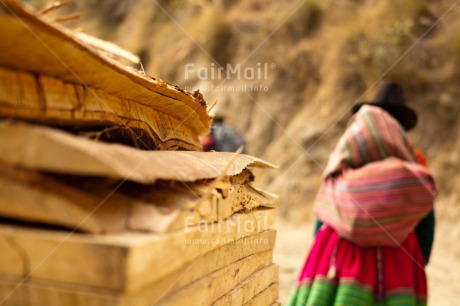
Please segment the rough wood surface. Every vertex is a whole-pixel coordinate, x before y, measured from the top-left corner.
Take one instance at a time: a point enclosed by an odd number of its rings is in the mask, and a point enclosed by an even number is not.
[[[67,127],[82,131],[94,129],[102,131],[107,128],[116,126],[126,129],[126,138],[140,138],[135,143],[143,149],[159,149],[166,150],[179,147],[186,149],[201,150],[197,135],[179,120],[171,117],[166,114],[154,111],[151,107],[131,101],[121,99],[100,89],[91,90],[81,85],[68,83],[58,79],[46,76],[37,76],[32,74],[0,68],[0,117],[17,118],[58,126]]]
[[[74,291],[70,288],[65,288],[53,287],[52,284],[36,282],[32,283],[26,282],[19,286],[17,280],[0,278],[0,304],[3,306],[74,306],[128,306],[120,303],[117,295],[112,292],[104,292],[93,291],[88,294],[83,292]],[[143,306],[151,306],[144,304]],[[135,306],[140,306],[142,305],[132,305]]]
[[[249,236],[238,240],[233,243],[227,244],[200,257],[186,265],[183,270],[178,270],[176,273],[169,275],[161,281],[156,282],[156,289],[148,289],[150,295],[156,299],[161,296],[158,293],[166,295],[178,290],[198,279],[210,274],[215,271],[223,268],[239,260],[251,255],[273,250],[276,234],[274,230],[268,230],[261,233]]]
[[[257,271],[251,275],[228,293],[212,304],[214,306],[239,305],[246,305],[246,303],[252,303],[252,305],[269,305],[277,300],[277,294],[267,302],[265,297],[258,297],[255,302],[260,302],[265,300],[265,303],[256,303],[254,304],[252,300],[270,286],[278,282],[278,266],[272,265],[259,271]]]
[[[39,306],[44,305],[74,305],[123,306],[151,306],[159,299],[215,271],[223,268],[239,260],[252,255],[272,250],[275,239],[275,231],[270,230],[238,240],[233,243],[224,245],[200,257],[162,279],[149,284],[137,291],[126,294],[84,286],[40,280],[29,280],[16,290],[12,291],[21,279],[0,277],[0,302],[9,295],[2,306],[19,305]],[[7,253],[5,259],[15,261],[8,256],[18,255],[13,252]],[[5,240],[0,240],[1,244]]]
[[[18,105],[16,116],[21,117],[40,116],[44,115],[68,121],[69,110],[74,110],[78,119],[84,112],[87,105],[100,110],[107,116],[100,116],[109,122],[120,123],[113,119],[113,113],[119,115],[120,108],[127,108],[129,117],[122,118],[125,124],[130,120],[142,122],[154,131],[154,123],[167,123],[171,121],[170,125],[162,126],[158,134],[161,139],[164,133],[169,134],[171,142],[175,139],[181,144],[195,150],[200,149],[198,135],[207,134],[211,119],[206,112],[206,105],[200,93],[190,94],[159,79],[149,77],[117,62],[109,57],[104,56],[105,52],[80,39],[71,31],[57,24],[52,24],[41,17],[27,11],[16,0],[6,0],[0,10],[0,40],[2,44],[0,51],[0,66],[8,69],[30,73],[35,76],[40,75],[38,79],[19,76],[20,80],[11,80],[6,84],[15,83],[33,99],[14,99]],[[62,101],[51,96],[50,87],[46,84],[55,86]],[[1,113],[12,107],[9,102],[2,99]],[[43,107],[42,112],[36,112],[38,107]],[[97,114],[93,111],[95,119],[99,119]],[[50,77],[44,82],[44,76]],[[190,136],[194,140],[189,144]],[[50,114],[45,110],[49,107]],[[9,93],[14,93],[15,87]],[[40,101],[34,101],[38,97]]]
[[[275,304],[278,298],[279,287],[279,283],[274,283],[274,284],[272,284],[261,292],[256,296],[244,305],[245,306],[252,306],[269,305],[273,305],[274,302]]]
[[[23,277],[29,275],[31,280],[46,280],[113,290],[123,292],[133,292],[174,272],[185,267],[187,263],[223,245],[268,229],[273,222],[276,209],[259,209],[250,213],[234,215],[227,220],[205,226],[188,228],[187,230],[159,235],[155,234],[123,233],[115,235],[88,235],[77,233],[71,235],[67,232],[5,225],[0,225],[0,255],[9,257],[8,261],[0,260],[0,274],[12,277]]]
[[[99,39],[93,36],[87,34],[83,32],[77,32],[73,35],[84,43],[103,51],[112,57],[118,57],[126,60],[132,63],[136,64],[140,64],[141,62],[140,58],[136,55],[124,49],[113,43]]]
[[[159,183],[147,186],[138,184],[126,183],[116,188],[118,183],[111,180],[46,174],[10,167],[0,163],[0,216],[21,220],[61,226],[93,234],[111,233],[129,230],[161,233],[174,231],[205,222],[213,222],[224,219],[239,211],[248,211],[260,206],[275,207],[279,199],[267,196],[245,183],[229,183],[224,197],[223,192],[206,182],[194,183]]]
[[[260,270],[272,264],[272,251],[262,253],[249,256],[227,266],[205,277],[200,279],[160,301],[156,305],[161,306],[204,305],[210,305],[230,291],[241,282],[256,271]]]
[[[49,127],[35,126],[16,122],[0,121],[0,161],[11,164],[31,169],[67,174],[94,176],[100,176],[136,182],[144,184],[151,184],[158,180],[165,180],[189,182],[205,179],[213,179],[220,176],[224,171],[227,176],[237,175],[249,167],[270,168],[274,166],[257,158],[247,155],[239,155],[235,157],[235,153],[221,152],[165,151],[144,151],[121,145],[101,143],[72,135]]]

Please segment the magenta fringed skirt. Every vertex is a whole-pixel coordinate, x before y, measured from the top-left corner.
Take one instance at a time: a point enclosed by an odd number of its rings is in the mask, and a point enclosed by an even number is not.
[[[318,231],[315,241],[298,280],[298,285],[287,305],[291,306],[295,305],[299,306],[310,305],[318,306],[323,305],[327,306],[350,305],[362,306],[377,305],[402,305],[406,306],[417,305],[427,305],[427,283],[424,269],[425,263],[415,234],[411,233],[405,241],[398,247],[360,247],[342,238],[329,226],[325,225]]]

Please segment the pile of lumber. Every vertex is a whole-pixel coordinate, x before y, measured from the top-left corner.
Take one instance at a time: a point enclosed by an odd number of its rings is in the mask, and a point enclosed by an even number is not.
[[[175,149],[197,150],[201,149],[198,136],[207,132],[211,119],[207,114],[205,101],[199,93],[190,94],[157,78],[147,76],[121,64],[96,47],[81,38],[82,36],[44,20],[27,11],[14,0],[3,1],[0,5],[0,39],[2,43],[0,53],[0,112],[2,116],[8,116],[74,130],[77,125],[80,132],[117,131],[116,135],[131,138],[133,133],[139,145],[146,149],[168,150]]]
[[[199,93],[188,93],[157,78],[151,78],[118,62],[116,57],[127,53],[115,46],[79,33],[74,33],[29,11],[15,1],[9,0],[0,4],[0,174],[0,305],[267,305],[278,304],[278,267],[271,261],[276,232],[271,228],[279,201],[277,196],[254,187],[254,168],[274,168],[271,164],[251,156],[236,153],[201,152],[199,136],[208,133],[211,119],[208,115],[205,102]]]

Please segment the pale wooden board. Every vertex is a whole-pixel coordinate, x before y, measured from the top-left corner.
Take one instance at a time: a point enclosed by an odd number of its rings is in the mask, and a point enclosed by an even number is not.
[[[140,64],[141,62],[140,58],[136,55],[110,42],[99,39],[82,32],[77,32],[79,33],[75,33],[75,37],[87,44],[88,44],[103,51],[108,53],[113,56],[119,57],[124,59],[135,64]]]
[[[22,220],[67,227],[71,229],[76,228],[80,231],[98,234],[133,230],[160,233],[173,231],[204,222],[214,222],[228,217],[238,211],[253,209],[260,206],[275,206],[278,198],[269,197],[246,184],[229,183],[226,198],[209,183],[168,184],[164,183],[146,186],[130,186],[126,183],[115,191],[113,182],[102,179],[71,177],[66,176],[65,181],[60,177],[9,167],[0,163],[0,216]]]
[[[210,252],[200,257],[186,265],[183,270],[178,270],[175,274],[169,275],[161,281],[156,281],[156,289],[148,289],[150,295],[154,298],[161,296],[156,292],[166,295],[179,289],[215,271],[223,268],[241,259],[257,253],[272,251],[274,244],[276,235],[274,230],[269,230],[258,234],[247,237],[226,245]]]
[[[186,256],[193,259],[217,247],[230,242],[270,228],[276,216],[276,209],[259,209],[248,213],[238,213],[223,221],[209,225],[203,224],[193,231],[187,232],[181,235],[177,234],[180,238],[177,242],[173,239],[169,240],[164,247],[159,250],[163,251],[170,248],[170,246],[175,246],[176,251],[169,258],[170,252],[164,254],[154,262],[151,257],[146,258],[146,254],[152,252],[152,248],[143,247],[134,249],[132,255],[130,274],[127,275],[127,283],[134,287],[139,287],[143,282],[142,278],[137,277],[136,274],[145,273],[145,267],[153,266],[162,267],[155,277],[148,275],[151,278],[156,279],[160,276],[166,275],[177,268],[183,266],[181,260],[171,264],[171,258],[183,258]]]
[[[181,290],[171,293],[170,295],[154,304],[160,306],[205,305],[209,305],[223,296],[256,271],[263,269],[265,267],[272,265],[272,251],[266,251],[266,252],[249,256],[227,266],[215,272],[192,283]]]
[[[189,182],[206,179],[214,179],[224,174],[228,176],[236,175],[249,167],[272,168],[272,165],[257,158],[247,155],[235,155],[235,153],[221,152],[165,151],[144,151],[121,145],[102,143],[75,136],[65,132],[47,127],[0,121],[0,161],[31,169],[68,174],[92,176],[99,176],[132,181],[144,184],[151,184],[158,180],[167,180]]]
[[[107,293],[103,294],[100,292],[82,294],[75,291],[49,286],[45,284],[32,284],[27,282],[19,286],[15,280],[5,280],[0,277],[0,302],[2,306],[123,306],[116,295],[112,293]]]
[[[244,305],[248,303],[268,287],[273,284],[278,282],[278,276],[279,270],[277,265],[272,265],[254,273],[225,295],[218,300],[211,304],[215,306],[238,305]],[[254,305],[268,305],[276,301],[277,295],[268,303],[258,304],[251,304]],[[264,300],[264,298],[260,298],[260,300]]]
[[[268,229],[272,224],[276,214],[275,209],[259,209],[247,214],[236,214],[224,221],[166,234],[121,233],[116,235],[88,235],[76,233],[70,235],[65,231],[29,229],[17,226],[0,225],[0,254],[9,254],[10,262],[0,261],[0,275],[19,277],[31,274],[31,280],[47,280],[79,285],[84,285],[124,292],[133,292],[174,272],[185,267],[191,261],[223,245]]]
[[[246,306],[255,306],[268,305],[272,305],[277,301],[279,292],[279,283],[275,283],[273,284],[272,284],[261,292],[247,303],[243,305]]]
[[[2,306],[21,305],[39,306],[44,305],[85,305],[112,306],[116,305],[123,306],[150,306],[161,297],[176,291],[193,282],[248,256],[265,252],[272,250],[275,238],[275,233],[272,229],[223,246],[207,253],[160,280],[154,282],[137,291],[127,294],[118,293],[111,291],[93,288],[81,285],[76,285],[40,280],[29,280],[14,290],[21,280],[15,278],[0,277],[0,301],[9,296]],[[12,255],[17,256],[13,251]]]
[[[46,76],[35,77],[33,74],[0,68],[0,116],[4,117],[25,119],[53,125],[68,126],[81,130],[91,126],[119,126],[144,130],[149,135],[150,141],[143,138],[143,146],[153,146],[158,149],[167,149],[177,144],[181,145],[182,148],[201,151],[201,146],[196,135],[186,126],[181,124],[179,120],[162,113],[157,114],[147,106],[118,98],[99,89],[89,89],[80,85],[70,84],[58,79]],[[138,135],[133,130],[134,135]]]
[[[63,80],[69,83],[84,85],[93,90],[100,89],[121,99],[130,101],[147,106],[157,113],[167,114],[170,118],[174,118],[197,135],[207,133],[211,120],[207,113],[206,105],[201,95],[187,93],[182,90],[159,79],[146,76],[107,57],[97,49],[81,40],[71,31],[55,23],[51,23],[24,9],[16,0],[5,0],[0,8],[0,40],[2,44],[0,51],[0,65],[14,70],[46,75]]]
[[[0,216],[26,221],[38,222],[50,225],[64,226],[72,229],[76,227],[81,231],[95,233],[117,232],[126,230],[126,220],[130,215],[130,203],[126,201],[120,201],[120,196],[114,195],[101,204],[104,197],[96,197],[92,194],[54,181],[46,180],[43,176],[27,177],[28,182],[18,178],[14,178],[4,169],[0,169]]]

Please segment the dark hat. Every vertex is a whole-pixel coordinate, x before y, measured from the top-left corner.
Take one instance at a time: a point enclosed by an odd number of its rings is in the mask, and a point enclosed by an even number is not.
[[[403,88],[399,85],[393,82],[388,81],[384,81],[379,87],[373,101],[371,102],[363,102],[353,105],[352,112],[354,114],[359,110],[361,106],[366,104],[378,106],[384,109],[394,117],[405,129],[407,131],[411,130],[416,125],[417,121],[417,115],[414,110],[405,105],[404,93]]]

